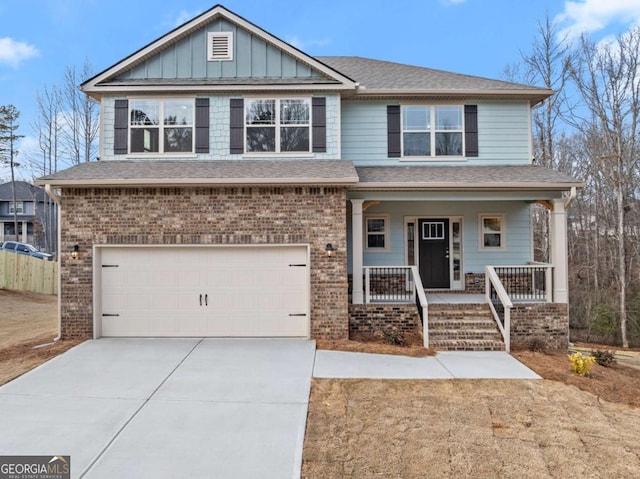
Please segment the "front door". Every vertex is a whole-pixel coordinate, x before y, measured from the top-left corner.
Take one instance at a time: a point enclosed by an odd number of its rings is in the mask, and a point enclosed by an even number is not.
[[[418,220],[419,256],[419,270],[423,285],[427,289],[450,289],[450,266],[449,233],[449,219],[436,218],[432,219],[427,218]]]

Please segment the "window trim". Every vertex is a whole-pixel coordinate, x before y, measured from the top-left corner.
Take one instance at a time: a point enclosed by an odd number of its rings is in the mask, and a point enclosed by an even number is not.
[[[256,156],[265,157],[277,155],[278,156],[293,156],[298,157],[305,156],[313,156],[313,108],[311,96],[288,96],[290,95],[283,96],[279,95],[273,96],[261,96],[245,96],[243,108],[243,143],[244,151],[243,155],[248,156]],[[271,100],[275,101],[275,112],[276,116],[274,125],[275,131],[275,151],[247,151],[247,129],[252,127],[247,124],[246,116],[249,105],[252,101],[261,101],[266,101]],[[281,137],[281,128],[283,128],[280,117],[280,105],[282,100],[303,100],[308,105],[308,125],[298,124],[292,124],[284,125],[284,127],[307,127],[309,132],[309,146],[308,150],[302,151],[281,151],[281,147],[280,143]]]
[[[127,154],[136,157],[151,157],[160,155],[164,157],[193,157],[197,156],[196,151],[196,97],[190,96],[150,97],[139,97],[138,96],[128,98],[127,128]],[[131,113],[133,105],[136,101],[153,101],[159,103],[159,112],[158,116],[160,120],[159,124],[152,127],[158,127],[158,134],[159,148],[157,152],[132,152],[132,129],[142,129],[146,125],[131,125]],[[173,151],[169,152],[164,152],[164,129],[167,127],[176,127],[191,128],[192,134],[191,150],[184,152],[177,152]],[[181,101],[190,102],[192,106],[192,116],[190,125],[164,125],[164,104],[168,101],[177,101]]]
[[[404,103],[400,105],[400,161],[461,161],[466,160],[465,115],[465,104],[437,103]],[[408,133],[426,133],[428,130],[405,130],[404,125],[404,113],[406,107],[422,107],[429,108],[429,121],[430,127],[428,131],[430,140],[430,155],[414,156],[404,155],[405,148],[404,141],[405,131]],[[442,130],[436,128],[436,109],[439,107],[455,107],[460,109],[461,119],[461,130]],[[460,133],[461,137],[461,155],[436,155],[436,143],[435,139],[437,133]]]
[[[10,201],[9,204],[9,214],[13,215],[15,209],[17,215],[24,215],[25,213],[25,206],[24,201],[15,201],[17,202]],[[15,206],[20,206],[16,209]]]
[[[478,216],[478,249],[484,251],[498,251],[506,249],[506,231],[507,233],[506,225],[505,214],[501,213],[480,213]],[[500,223],[500,246],[484,246],[484,219],[492,218],[499,219]]]
[[[363,231],[364,251],[369,252],[388,252],[391,250],[390,241],[390,214],[370,214],[368,215],[363,215],[363,222],[364,220]],[[384,247],[368,247],[368,238],[370,234],[368,230],[368,219],[382,219],[384,222],[384,230],[381,234],[380,232],[371,233],[371,235],[384,235]]]

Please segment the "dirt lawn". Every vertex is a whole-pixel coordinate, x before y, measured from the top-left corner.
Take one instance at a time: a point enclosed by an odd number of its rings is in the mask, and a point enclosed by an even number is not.
[[[536,478],[640,478],[640,370],[618,365],[608,368],[595,365],[591,377],[583,378],[571,372],[567,355],[523,352],[514,355],[546,379],[539,381],[505,380],[347,380],[313,379],[303,457],[303,478]]]
[[[47,295],[4,290],[0,289],[0,385],[7,382],[76,345],[81,341],[60,341],[55,344],[34,349],[34,346],[50,343],[57,334],[57,297],[53,295]]]

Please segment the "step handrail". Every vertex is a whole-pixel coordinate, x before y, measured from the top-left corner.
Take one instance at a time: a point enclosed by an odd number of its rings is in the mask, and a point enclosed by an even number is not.
[[[418,268],[417,266],[411,266],[411,270],[415,293],[417,294],[416,299],[416,303],[422,321],[423,329],[423,344],[425,348],[429,349],[429,339],[428,316],[428,303],[424,288],[421,279]]]
[[[502,335],[505,345],[505,352],[510,353],[510,314],[513,304],[508,294],[495,270],[493,266],[485,266],[485,295],[493,316]],[[492,301],[492,290],[496,292],[496,297],[503,309],[502,316]]]

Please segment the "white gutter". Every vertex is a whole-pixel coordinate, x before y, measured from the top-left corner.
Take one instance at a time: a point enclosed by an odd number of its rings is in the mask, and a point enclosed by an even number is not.
[[[45,193],[53,200],[57,207],[57,239],[58,259],[57,257],[58,265],[58,317],[58,335],[53,340],[54,343],[61,339],[61,270],[61,239],[62,241],[61,232],[61,197],[51,189],[51,184],[45,184]]]
[[[575,186],[571,187],[571,188],[569,197],[565,200],[564,205],[565,209],[567,209],[576,197],[577,195],[577,190]]]
[[[502,191],[510,189],[513,190],[558,190],[565,191],[569,188],[576,190],[575,183],[571,184],[559,183],[525,183],[517,182],[473,183],[454,183],[400,182],[360,182],[350,189],[355,190],[414,190],[435,189],[458,190],[491,190]]]

